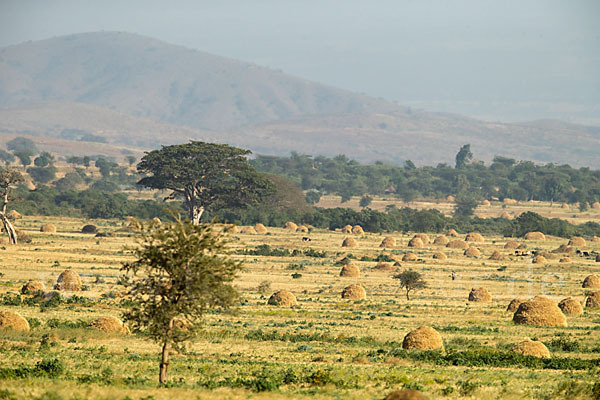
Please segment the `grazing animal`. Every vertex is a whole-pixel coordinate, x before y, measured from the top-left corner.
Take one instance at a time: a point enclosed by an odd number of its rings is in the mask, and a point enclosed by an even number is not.
[[[305,242],[310,242],[311,240],[311,238],[307,237],[302,237],[302,241]]]

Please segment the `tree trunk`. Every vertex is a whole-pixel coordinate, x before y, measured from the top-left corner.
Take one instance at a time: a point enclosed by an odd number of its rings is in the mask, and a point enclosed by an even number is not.
[[[165,341],[163,345],[161,362],[160,364],[159,381],[160,385],[166,385],[167,381],[167,377],[169,360],[170,348],[171,346],[169,342]]]
[[[191,207],[190,214],[190,219],[193,225],[199,225],[201,217],[204,211],[204,207],[199,207],[194,205]]]
[[[2,221],[4,228],[5,232],[6,231],[9,238],[9,243],[12,244],[17,244],[17,235],[15,230],[11,223],[8,219],[4,213],[0,213],[0,218]]]
[[[409,291],[407,288],[406,295],[407,301],[409,301],[410,300],[409,295]]]

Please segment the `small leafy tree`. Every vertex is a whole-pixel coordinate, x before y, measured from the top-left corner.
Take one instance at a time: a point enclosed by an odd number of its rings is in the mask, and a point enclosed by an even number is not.
[[[3,161],[7,167],[8,166],[9,166],[11,162],[14,162],[15,160],[15,156],[12,154],[4,150],[0,149],[0,161]]]
[[[321,193],[319,191],[313,190],[309,190],[306,194],[305,196],[306,202],[313,205],[319,202],[321,197]]]
[[[38,150],[34,142],[30,139],[23,137],[15,137],[15,138],[7,142],[7,149],[14,152],[22,150],[26,150],[30,151],[32,155],[38,154]]]
[[[462,195],[456,198],[456,205],[454,211],[454,217],[459,218],[468,218],[474,215],[474,212],[478,204],[476,200],[471,197]]]
[[[30,165],[32,161],[30,158],[36,154],[31,150],[29,149],[21,149],[19,150],[15,150],[14,152],[14,156],[16,156],[24,167]]]
[[[0,211],[0,219],[9,238],[9,243],[13,244],[17,244],[17,235],[15,230],[11,223],[6,216],[7,205],[11,199],[11,193],[14,186],[24,181],[23,177],[19,171],[12,167],[4,168],[0,167],[0,195],[2,199],[2,207]]]
[[[54,157],[51,153],[47,152],[41,152],[39,156],[35,158],[34,163],[35,167],[47,167],[54,164]]]
[[[366,207],[367,207],[371,204],[373,199],[371,196],[367,195],[363,195],[360,200],[359,202],[359,206],[363,208]]]
[[[410,299],[409,295],[411,291],[416,291],[420,289],[426,288],[426,283],[419,272],[411,270],[406,270],[398,274],[394,275],[393,278],[400,280],[400,287],[406,290],[406,296],[407,300],[411,300]]]
[[[456,163],[455,168],[458,169],[464,169],[467,165],[467,163],[471,161],[473,156],[473,155],[470,148],[470,144],[464,144],[460,149],[455,158]]]
[[[109,177],[114,170],[119,166],[116,162],[108,160],[104,158],[100,158],[95,161],[95,165],[99,170],[99,171],[104,178]]]
[[[53,165],[49,165],[45,167],[31,167],[27,168],[27,172],[36,183],[46,184],[56,178],[56,174],[57,168]]]
[[[82,159],[82,165],[87,168],[88,167],[89,167],[91,162],[91,158],[88,156],[84,156]]]
[[[149,337],[162,345],[159,379],[161,385],[167,384],[167,375],[171,348],[180,349],[182,342],[192,339],[200,325],[202,316],[207,309],[212,307],[225,308],[232,306],[238,297],[238,293],[230,284],[242,267],[241,263],[228,258],[224,233],[216,233],[210,224],[193,225],[176,217],[174,223],[152,224],[147,227],[140,226],[140,246],[132,251],[138,260],[124,264],[122,270],[132,278],[127,285],[134,305],[124,316],[137,331],[146,331]]]
[[[129,155],[126,158],[127,161],[130,167],[136,162],[137,158],[135,156]]]

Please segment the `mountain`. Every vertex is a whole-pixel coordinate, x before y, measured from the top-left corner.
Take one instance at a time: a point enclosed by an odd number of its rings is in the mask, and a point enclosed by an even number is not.
[[[74,143],[79,148],[82,139],[105,141],[109,144],[147,149],[163,144],[180,143],[192,139],[219,142],[245,147],[262,154],[286,155],[292,152],[328,155],[344,154],[363,162],[381,161],[399,163],[409,159],[420,165],[453,164],[455,154],[463,144],[470,143],[475,158],[488,162],[496,155],[542,162],[568,163],[576,167],[587,166],[600,169],[600,128],[588,127],[551,120],[516,123],[488,122],[456,115],[415,110],[382,100],[308,81],[266,68],[169,44],[154,39],[127,33],[99,32],[72,35],[0,48],[0,135],[24,134]]]
[[[101,32],[72,35],[0,48],[0,107],[32,102],[57,100],[99,105],[129,114],[201,129],[221,130],[251,124],[283,119],[299,115],[364,112],[400,108],[384,101],[299,79],[270,69],[169,44],[153,39],[128,33]]]

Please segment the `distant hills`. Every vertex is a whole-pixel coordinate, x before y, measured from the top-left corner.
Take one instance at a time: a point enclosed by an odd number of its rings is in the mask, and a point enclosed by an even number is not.
[[[99,32],[72,35],[0,48],[0,135],[24,134],[41,138],[52,138],[67,143],[81,143],[81,138],[104,141],[108,144],[146,149],[193,139],[213,141],[247,147],[258,153],[286,155],[290,152],[330,155],[344,154],[363,162],[382,161],[400,163],[409,158],[419,164],[453,163],[454,156],[462,144],[470,143],[476,158],[488,161],[496,154],[539,162],[552,162],[600,168],[600,129],[547,120],[517,124],[493,123],[452,115],[413,110],[386,101],[308,81],[266,68],[169,44],[145,37],[126,33]]]

